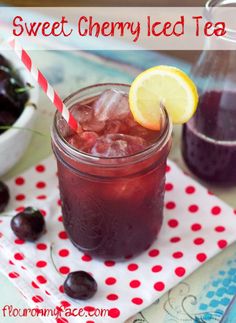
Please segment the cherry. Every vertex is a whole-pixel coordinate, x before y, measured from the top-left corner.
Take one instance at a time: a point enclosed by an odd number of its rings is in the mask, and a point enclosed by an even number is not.
[[[4,127],[8,127],[12,125],[18,118],[20,116],[29,97],[27,89],[19,74],[15,71],[10,63],[4,56],[0,55],[0,103],[1,107],[0,112],[0,128],[0,134],[5,131]]]
[[[16,236],[20,239],[28,241],[35,241],[41,237],[45,232],[45,221],[43,216],[40,211],[36,209],[31,207],[26,207],[25,210],[15,215],[11,220],[11,227]]]
[[[64,283],[64,290],[66,294],[72,298],[82,300],[86,300],[92,297],[93,297],[97,290],[97,284],[94,278],[88,273],[84,271],[74,271],[76,272],[71,272],[67,277]]]
[[[9,194],[9,190],[7,186],[7,185],[0,181],[0,212],[3,212],[9,201],[10,196]]]
[[[64,292],[70,297],[74,299],[85,300],[89,299],[89,298],[93,297],[97,290],[97,284],[94,278],[88,273],[84,271],[75,271],[69,273],[66,278],[63,285]],[[55,269],[57,273],[61,275],[56,266],[53,257],[53,245],[51,245],[50,248],[50,256],[53,266]]]
[[[0,67],[0,99],[1,105],[4,111],[5,110],[10,111],[18,116],[22,111],[24,107],[24,105],[28,99],[28,95],[27,91],[19,91],[19,89],[25,88],[25,84],[24,83],[21,79],[18,74],[14,73],[6,68],[2,69]]]
[[[8,126],[13,124],[16,120],[16,116],[10,111],[5,110],[1,110],[0,113],[0,126]]]

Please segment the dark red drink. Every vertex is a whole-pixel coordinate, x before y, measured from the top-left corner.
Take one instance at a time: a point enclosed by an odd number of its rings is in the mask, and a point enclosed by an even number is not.
[[[229,183],[236,183],[236,97],[236,92],[220,92],[212,91],[204,94],[200,99],[196,115],[184,126],[183,133],[183,143],[182,147],[184,159],[191,170],[198,176],[204,179],[216,182]]]
[[[92,255],[104,258],[122,258],[135,255],[148,248],[155,239],[161,227],[163,216],[163,206],[166,160],[170,147],[170,140],[171,128],[167,114],[163,109],[162,129],[158,132],[147,130],[136,123],[129,110],[128,95],[129,86],[116,84],[104,84],[86,88],[71,95],[65,101],[83,128],[83,134],[73,133],[57,113],[56,115],[52,137],[53,148],[57,159],[59,184],[62,203],[63,220],[65,228],[73,244],[81,250]]]

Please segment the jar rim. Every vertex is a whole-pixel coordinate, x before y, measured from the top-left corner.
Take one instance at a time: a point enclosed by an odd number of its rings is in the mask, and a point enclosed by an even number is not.
[[[55,114],[54,118],[51,134],[53,141],[57,143],[64,153],[85,163],[91,165],[95,164],[100,166],[123,167],[125,165],[134,163],[144,159],[154,152],[160,150],[168,141],[171,135],[172,131],[172,123],[168,114],[164,106],[161,107],[165,122],[165,126],[161,134],[154,143],[147,147],[143,150],[127,156],[113,157],[104,157],[96,156],[81,151],[70,145],[61,134],[57,126],[57,118],[61,115],[57,110]],[[98,83],[80,89],[72,93],[64,99],[64,103],[67,104],[73,98],[78,95],[82,94],[87,91],[94,89],[106,87],[120,87],[128,89],[130,86],[129,84],[121,83]],[[120,160],[120,163],[116,162]]]

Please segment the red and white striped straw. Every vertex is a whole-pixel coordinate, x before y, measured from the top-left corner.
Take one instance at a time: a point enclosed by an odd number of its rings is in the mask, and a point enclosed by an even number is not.
[[[31,58],[28,54],[22,47],[16,39],[11,39],[8,43],[14,50],[16,54],[20,59],[27,69],[28,69],[32,76],[40,86],[57,109],[61,114],[71,128],[77,132],[81,132],[82,131],[81,127],[70,112],[63,102],[63,101],[55,90],[50,84],[43,74],[40,71],[33,63],[32,59]]]

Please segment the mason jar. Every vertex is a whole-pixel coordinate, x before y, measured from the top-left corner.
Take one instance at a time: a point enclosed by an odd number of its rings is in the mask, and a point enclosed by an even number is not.
[[[60,114],[56,111],[52,132],[52,146],[57,161],[59,185],[62,206],[63,224],[70,239],[75,246],[82,251],[93,256],[105,259],[122,259],[137,255],[149,247],[157,237],[163,221],[163,209],[166,161],[171,145],[171,138],[172,126],[166,110],[162,107],[162,115],[163,119],[161,133],[156,142],[144,150],[126,157],[109,158],[105,157],[97,157],[80,151],[68,144],[60,132],[58,125]],[[121,84],[98,84],[80,90],[68,96],[64,102],[69,109],[75,104],[96,97],[107,89],[114,89],[127,93],[129,92],[129,85]]]

